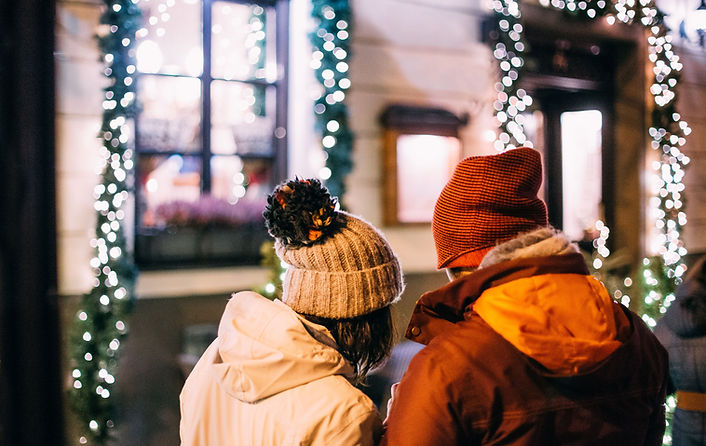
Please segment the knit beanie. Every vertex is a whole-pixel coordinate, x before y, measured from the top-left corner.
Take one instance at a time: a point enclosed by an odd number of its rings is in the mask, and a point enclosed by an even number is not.
[[[451,178],[442,191],[436,203],[432,220],[432,230],[437,253],[437,265],[438,269],[456,267],[477,267],[486,253],[497,244],[511,239],[520,234],[548,224],[546,204],[536,195],[543,179],[540,153],[530,148],[522,147],[494,155],[467,157],[458,164]]]
[[[317,179],[300,180],[296,179],[278,186],[268,198],[268,205],[263,213],[269,233],[275,238],[275,250],[277,255],[287,266],[283,283],[282,300],[296,312],[332,319],[350,318],[370,313],[397,301],[404,289],[401,265],[388,243],[379,231],[363,219],[337,209],[337,204]]]

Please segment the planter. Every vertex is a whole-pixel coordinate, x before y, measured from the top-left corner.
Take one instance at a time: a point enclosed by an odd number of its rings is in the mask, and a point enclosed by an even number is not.
[[[138,233],[136,239],[135,254],[138,265],[144,269],[150,269],[170,267],[214,266],[235,265],[255,265],[261,262],[260,246],[270,238],[263,225],[250,224],[236,227],[189,227],[169,228],[159,231]]]

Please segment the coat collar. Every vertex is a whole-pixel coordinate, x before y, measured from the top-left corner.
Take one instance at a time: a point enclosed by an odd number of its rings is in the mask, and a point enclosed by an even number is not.
[[[464,320],[464,315],[469,311],[473,303],[485,290],[517,279],[546,274],[589,274],[583,256],[579,253],[573,254],[543,257],[523,258],[500,263],[477,271],[452,282],[438,289],[423,294],[416,304],[406,332],[406,338],[427,345],[435,336],[453,327],[455,323]]]

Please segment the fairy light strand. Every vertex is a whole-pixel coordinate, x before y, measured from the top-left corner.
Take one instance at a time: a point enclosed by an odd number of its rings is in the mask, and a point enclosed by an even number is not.
[[[664,24],[663,15],[655,5],[654,0],[538,0],[542,6],[555,8],[566,14],[588,20],[600,18],[611,26],[617,23],[630,24],[636,23],[646,28],[649,53],[653,76],[649,91],[653,99],[652,110],[652,123],[648,131],[656,158],[651,167],[652,196],[649,200],[648,217],[653,223],[649,249],[658,255],[643,259],[637,273],[642,301],[638,302],[642,319],[652,328],[674,300],[674,291],[686,270],[683,257],[688,253],[680,236],[686,223],[684,173],[690,160],[683,150],[691,130],[676,109],[678,81],[682,65],[672,46],[669,30]],[[526,138],[520,113],[516,113],[517,100],[522,100],[529,107],[532,99],[517,86],[524,63],[522,49],[527,47],[523,37],[518,3],[512,0],[493,0],[492,4],[497,24],[493,54],[499,63],[501,80],[495,84],[496,98],[494,106],[499,129],[494,145],[499,152],[521,145]],[[605,270],[610,251],[606,248],[610,229],[601,221],[597,221],[594,228],[597,233],[591,265],[594,274],[606,283],[617,301],[629,306],[635,284],[630,276],[621,279]],[[671,396],[667,399],[666,412],[667,426],[662,444],[671,445],[671,421],[676,405],[675,398]],[[510,76],[516,70],[517,76]]]
[[[661,260],[643,262],[642,267],[660,265],[665,269],[663,274],[650,273],[649,280],[643,282],[646,307],[655,307],[658,314],[663,313],[670,302],[670,293],[678,284],[686,269],[683,258],[687,251],[680,237],[686,220],[683,177],[689,158],[682,152],[691,129],[676,110],[676,90],[682,65],[675,52],[661,13],[655,5],[654,0],[579,0],[539,0],[542,6],[557,9],[568,15],[587,20],[602,19],[609,25],[620,23],[642,25],[648,30],[649,59],[652,64],[653,78],[649,90],[653,98],[652,124],[648,130],[652,147],[659,157],[652,166],[655,186],[650,203],[649,215],[654,221],[654,236],[650,242],[650,249],[657,253]],[[493,146],[500,152],[522,145],[531,146],[531,142],[526,140],[522,111],[533,104],[528,93],[517,86],[525,63],[523,52],[527,46],[524,38],[519,3],[514,0],[494,0],[489,3],[497,19],[492,50],[500,70],[500,79],[495,85],[496,98],[493,104],[499,129]],[[657,291],[655,281],[660,285],[666,280],[666,288]],[[647,322],[653,325],[655,317],[645,316]],[[599,255],[597,264],[604,263]]]
[[[133,115],[135,103],[135,34],[140,26],[141,12],[134,0],[113,0],[105,2],[105,9],[101,17],[101,33],[98,40],[104,63],[103,73],[110,83],[104,90],[102,126],[99,136],[102,143],[100,151],[100,183],[93,189],[94,207],[97,217],[95,234],[89,245],[96,251],[89,264],[94,274],[91,290],[82,296],[71,330],[71,384],[69,397],[72,409],[80,421],[78,444],[105,445],[115,424],[113,418],[115,408],[112,399],[121,340],[127,332],[126,318],[133,294],[135,271],[133,260],[126,246],[124,227],[126,216],[125,206],[129,198],[128,178],[134,166],[132,150],[129,146],[132,129],[129,120]]]
[[[312,0],[312,16],[319,22],[316,30],[310,34],[310,38],[313,48],[310,66],[315,72],[319,86],[314,105],[314,111],[317,130],[321,132],[321,145],[324,151],[325,165],[319,172],[318,176],[322,179],[333,196],[343,197],[345,190],[345,177],[352,170],[353,164],[351,158],[353,146],[353,135],[348,124],[348,110],[345,100],[351,84],[349,73],[351,22],[351,12],[348,0],[330,1]]]
[[[512,0],[496,0],[491,3],[495,14],[497,27],[493,35],[497,37],[493,47],[493,54],[499,64],[500,72],[500,79],[494,86],[496,97],[493,106],[499,130],[493,145],[497,151],[503,151],[522,146],[532,147],[532,142],[527,139],[524,129],[524,117],[522,113],[532,105],[533,101],[530,95],[524,90],[518,87],[525,62],[524,55],[527,45],[523,36],[524,29],[520,20],[521,16],[519,2]]]

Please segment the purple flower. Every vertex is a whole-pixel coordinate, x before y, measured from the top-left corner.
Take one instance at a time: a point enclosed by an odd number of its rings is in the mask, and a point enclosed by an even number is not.
[[[206,227],[210,226],[235,227],[251,223],[259,223],[263,221],[262,212],[266,204],[265,198],[257,200],[247,199],[241,199],[235,204],[231,204],[226,200],[208,195],[203,195],[198,200],[191,202],[183,200],[177,200],[159,205],[155,211],[157,221],[166,226],[189,227]]]

